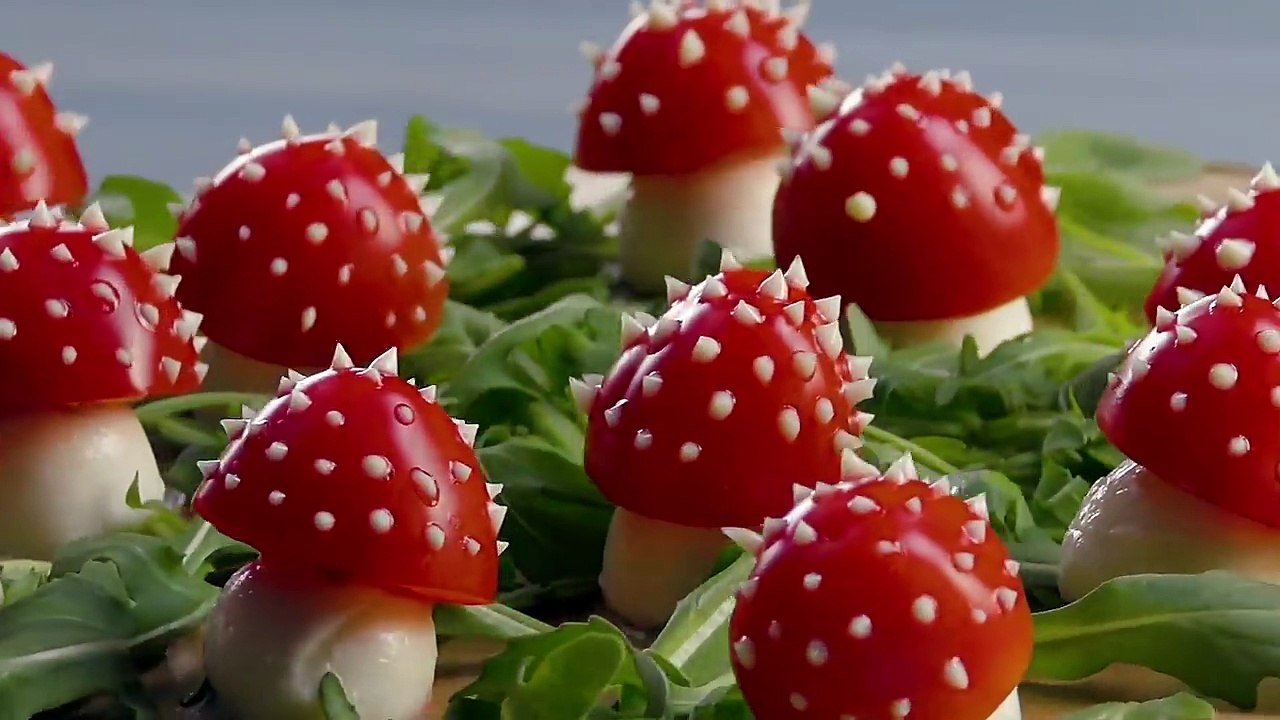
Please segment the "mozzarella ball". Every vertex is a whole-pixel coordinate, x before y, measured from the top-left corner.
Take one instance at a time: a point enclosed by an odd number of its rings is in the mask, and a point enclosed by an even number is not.
[[[361,717],[382,720],[424,720],[430,700],[437,658],[437,645],[431,605],[368,588],[341,585],[321,586],[303,583],[254,563],[229,582],[209,619],[204,646],[205,669],[220,707],[239,720],[323,720],[318,698],[319,683],[327,672],[336,674]]]
[[[146,513],[127,507],[126,495],[136,476],[142,500],[161,499],[165,488],[147,436],[131,407],[103,406],[19,414],[0,418],[0,556],[47,560],[64,544],[144,520]]]

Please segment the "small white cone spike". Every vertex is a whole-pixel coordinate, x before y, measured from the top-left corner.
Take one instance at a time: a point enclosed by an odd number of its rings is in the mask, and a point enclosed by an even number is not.
[[[1230,188],[1228,191],[1228,207],[1230,211],[1237,212],[1243,211],[1252,208],[1254,204],[1254,200],[1250,197],[1236,188]]]
[[[57,128],[65,134],[71,137],[79,135],[89,123],[89,118],[85,115],[72,112],[63,111],[55,114],[54,123]]]
[[[944,477],[934,481],[930,485],[931,489],[938,495],[950,495],[952,492],[952,487],[950,481]]]
[[[125,247],[133,245],[133,227],[128,227],[107,231],[93,236],[92,241],[107,254],[118,259],[126,257]]]
[[[621,316],[621,343],[623,347],[626,347],[642,336],[646,334],[646,328],[634,317],[624,312]]]
[[[371,119],[357,123],[346,130],[344,134],[353,139],[362,146],[369,147],[373,147],[377,145],[378,137],[378,124],[376,120]]]
[[[749,554],[755,555],[763,545],[763,538],[758,534],[751,530],[740,528],[725,528],[721,530],[729,539]]]
[[[1175,324],[1176,320],[1176,315],[1169,310],[1163,307],[1157,307],[1155,315],[1155,327],[1160,330],[1167,330]]]
[[[419,395],[428,402],[433,403],[437,402],[438,396],[438,388],[434,385],[430,385],[419,390]]]
[[[793,503],[797,504],[810,498],[814,492],[813,488],[798,484],[792,484]]]
[[[340,371],[350,369],[354,366],[353,360],[345,349],[342,344],[336,344],[330,367],[331,369]]]
[[[788,284],[794,287],[802,290],[807,288],[809,284],[809,280],[802,260],[798,255],[790,264],[785,274],[785,278]]]
[[[651,4],[648,10],[648,25],[650,29],[659,30],[667,30],[676,26],[678,22],[678,18],[674,9],[669,6],[660,0],[655,0]]]
[[[81,225],[87,229],[99,232],[105,231],[109,229],[109,225],[103,213],[99,204],[96,202],[88,206],[81,215],[79,219]]]
[[[486,492],[491,500],[497,497],[503,491],[503,484],[493,483],[486,483]]]
[[[57,226],[57,220],[46,204],[44,200],[40,200],[30,215],[29,226],[43,228],[51,228]]]
[[[668,304],[672,304],[685,298],[691,289],[691,286],[676,278],[668,275],[664,277],[666,289],[666,296]]]
[[[1258,285],[1255,292],[1255,297],[1263,300],[1270,301],[1269,293],[1266,288],[1262,285]]]
[[[394,347],[389,348],[371,362],[370,368],[384,375],[398,376],[398,350]]]
[[[816,86],[809,86],[806,91],[811,110],[816,118],[826,118],[836,111],[841,100],[838,96],[824,88]]]
[[[1253,179],[1251,185],[1254,189],[1262,191],[1280,188],[1280,175],[1278,175],[1270,162],[1266,162],[1262,167],[1259,172]]]
[[[741,269],[742,265],[732,253],[727,250],[722,250],[719,268],[721,272]]]
[[[160,244],[145,251],[140,254],[144,262],[153,270],[159,272],[166,272],[170,267],[173,255],[176,247],[173,242]]]
[[[775,270],[760,284],[757,290],[759,294],[779,300],[786,300],[788,295],[787,284],[781,270]]]
[[[1219,208],[1219,204],[1211,198],[1203,194],[1196,195],[1196,203],[1202,214],[1209,215],[1215,214]]]
[[[879,469],[862,459],[853,449],[846,448],[841,451],[841,474],[843,480],[857,480],[880,476]]]
[[[387,157],[387,162],[395,172],[403,174],[404,170],[405,157],[403,153],[397,153]]]
[[[966,500],[965,503],[971,511],[984,521],[989,520],[989,513],[986,494],[982,493]]]
[[[886,479],[896,483],[900,483],[917,478],[918,474],[911,455],[909,452],[904,454],[887,469],[884,475]]]
[[[827,321],[834,322],[839,319],[842,308],[842,301],[839,295],[828,296],[814,301],[818,311]]]
[[[579,410],[585,414],[589,412],[598,392],[598,388],[576,378],[570,378],[569,383],[570,391],[575,403]]]
[[[294,118],[290,115],[286,115],[283,119],[281,127],[281,133],[283,138],[287,141],[292,142],[297,140],[301,134],[300,128]]]
[[[1247,294],[1247,289],[1242,278],[1238,273],[1233,278],[1229,286],[1234,293],[1241,294]]]
[[[220,421],[220,424],[228,440],[235,440],[243,433],[248,426],[248,421],[241,419],[234,419],[228,418]]]
[[[1061,194],[1061,188],[1053,186],[1043,186],[1040,191],[1041,200],[1050,211],[1056,211],[1058,206]]]
[[[1181,306],[1189,305],[1204,297],[1205,293],[1181,286],[1178,286],[1175,290],[1177,300]]]
[[[199,460],[196,464],[199,471],[204,479],[208,479],[219,467],[219,460]]]

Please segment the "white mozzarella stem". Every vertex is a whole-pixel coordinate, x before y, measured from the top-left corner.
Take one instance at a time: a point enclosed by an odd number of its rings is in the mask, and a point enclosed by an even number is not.
[[[1166,483],[1141,466],[1128,460],[1092,487],[1064,538],[1061,562],[1060,587],[1064,599],[1077,599],[1107,580],[1120,576],[1145,573],[1197,573],[1215,569],[1227,570],[1252,579],[1280,584],[1280,531],[1224,511]]]
[[[361,717],[383,720],[424,720],[431,697],[437,659],[437,643],[431,605],[368,588],[338,585],[322,588],[293,584],[254,563],[228,582],[209,620],[204,643],[205,669],[220,708],[240,720],[314,720],[319,717],[318,687],[326,672],[339,676],[348,697]]]
[[[209,370],[201,387],[202,392],[240,392],[270,395],[274,393],[282,376],[286,375],[287,367],[257,361],[228,349],[210,340],[201,354],[201,360],[209,365]],[[302,368],[293,368],[306,375],[314,369]]]
[[[140,522],[146,513],[128,507],[125,497],[136,476],[142,501],[160,499],[165,490],[150,443],[134,412],[128,406],[108,405],[6,416],[0,419],[0,556],[49,560],[61,545]]]
[[[985,356],[1002,343],[1030,332],[1034,329],[1032,316],[1027,301],[1020,297],[996,308],[976,315],[928,321],[880,321],[874,323],[878,333],[898,348],[939,342],[960,346],[966,336],[973,336],[978,348],[979,354]]]
[[[718,528],[692,528],[659,521],[618,508],[613,516],[605,546],[600,584],[607,607],[638,629],[660,628],[670,617],[678,602],[695,589],[710,576],[721,553],[729,541]]]
[[[1002,703],[993,714],[989,716],[988,720],[1021,720],[1022,716],[1019,696],[1017,687],[1012,692]]]
[[[703,240],[710,240],[729,249],[744,261],[772,256],[772,205],[779,181],[777,166],[780,157],[772,155],[763,158],[731,161],[703,171],[686,175],[637,176],[632,179],[632,195],[622,211],[619,241],[622,279],[637,289],[656,292],[664,289],[664,274],[686,279],[691,275],[698,247]]]
[[[1140,465],[1127,461],[1093,485],[1064,538],[1059,585],[1062,596],[1069,601],[1081,597],[1109,579],[1133,574],[1154,573],[1194,574],[1216,569],[1227,570],[1255,580],[1280,584],[1280,532],[1222,510],[1167,483]],[[1083,681],[1083,687],[1102,696],[1129,701],[1148,700],[1187,690],[1178,680],[1144,667],[1117,663]],[[1259,708],[1269,712],[1280,705],[1280,693],[1262,683]]]

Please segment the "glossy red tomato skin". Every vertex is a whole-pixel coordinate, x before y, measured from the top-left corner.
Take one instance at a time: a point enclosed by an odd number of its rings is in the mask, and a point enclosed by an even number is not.
[[[1185,255],[1166,252],[1166,264],[1145,301],[1144,309],[1150,322],[1154,323],[1158,306],[1174,312],[1181,306],[1176,289],[1182,287],[1202,293],[1215,293],[1220,288],[1230,284],[1237,274],[1250,289],[1262,284],[1270,291],[1280,291],[1280,189],[1250,192],[1252,206],[1240,209],[1224,207],[1203,220],[1195,230],[1195,237],[1199,240],[1194,249]],[[1242,267],[1218,258],[1225,241],[1242,241],[1251,244],[1251,255]]]
[[[841,437],[854,444],[866,420],[841,390],[855,379],[847,355],[827,356],[814,339],[818,325],[827,323],[805,291],[788,285],[786,301],[759,296],[757,289],[770,274],[754,270],[732,270],[719,275],[728,291],[724,297],[708,298],[705,281],[680,300],[645,334],[627,346],[605,379],[589,411],[584,469],[606,496],[617,505],[644,516],[691,527],[758,526],[766,516],[781,514],[791,505],[793,486],[837,481],[840,476]],[[744,300],[758,308],[764,322],[748,326],[731,315],[734,308]],[[712,395],[727,391],[733,398],[733,409],[723,420],[711,417]],[[780,426],[780,412],[794,407],[801,430],[792,442],[785,437]],[[694,360],[695,348],[701,337],[711,338],[721,347],[717,357],[704,363]],[[815,355],[813,375],[806,379],[794,367],[798,352]],[[798,301],[805,305],[804,321],[799,327],[786,317],[782,307]],[[774,368],[768,382],[762,382],[754,364],[759,357],[766,357]],[[654,373],[662,380],[660,390],[646,395],[645,378]],[[623,407],[618,425],[612,427],[605,413],[621,402]],[[685,462],[681,450],[687,442],[697,446],[696,458]],[[661,325],[678,320],[680,329],[665,337]],[[648,432],[652,443],[637,448],[636,436]]]
[[[193,509],[222,532],[259,550],[264,561],[332,582],[360,584],[436,602],[482,604],[494,601],[497,584],[497,524],[491,517],[492,503],[483,470],[472,448],[445,411],[399,377],[348,369],[325,371],[305,379],[267,405],[230,444],[195,496]],[[299,410],[298,393],[308,402]]]
[[[56,120],[56,109],[45,88],[38,82],[29,93],[13,80],[13,73],[29,69],[11,56],[0,53],[0,220],[33,208],[40,199],[50,205],[79,203],[88,193],[87,175],[72,133],[60,129]],[[29,154],[20,159],[19,153]]]
[[[376,149],[333,133],[265,144],[229,163],[181,217],[171,271],[185,278],[178,295],[185,305],[205,315],[205,328],[211,340],[235,352],[260,361],[285,366],[311,368],[326,366],[335,344],[343,343],[357,363],[367,363],[388,347],[410,348],[428,339],[440,323],[448,290],[441,243],[422,214],[417,194]],[[261,179],[247,180],[244,169],[252,163],[266,170]],[[327,185],[336,181],[342,185],[342,196],[337,198]],[[371,231],[361,216],[372,212],[377,221]],[[303,317],[313,308],[315,324],[308,328]],[[317,225],[324,227],[323,240],[309,235]],[[413,216],[416,230],[406,223]]]
[[[775,253],[780,265],[801,256],[809,270],[814,293],[839,294],[849,303],[856,303],[871,319],[883,321],[939,320],[979,314],[1037,290],[1053,272],[1059,252],[1059,234],[1052,211],[1041,198],[1043,174],[1032,148],[1016,140],[1008,119],[988,102],[946,80],[937,96],[919,88],[919,76],[900,76],[885,88],[861,89],[845,99],[836,115],[820,124],[797,152],[789,180],[785,177],[775,197],[773,221]],[[863,222],[853,219],[846,208],[850,197],[863,192],[874,198],[874,214]],[[991,117],[988,127],[974,127],[976,107]],[[814,162],[829,153],[830,163]],[[904,175],[894,173],[906,163]]]
[[[1032,647],[1031,617],[1022,588],[1003,544],[988,528],[979,542],[967,533],[968,523],[985,523],[957,497],[941,496],[922,481],[910,480],[902,484],[878,479],[845,484],[801,503],[786,518],[786,524],[767,533],[755,570],[739,594],[730,624],[731,656],[739,686],[756,717],[790,720],[817,717],[895,720],[893,702],[910,701],[908,717],[923,720],[985,720],[1016,687],[1029,665]],[[875,511],[855,514],[850,503],[858,497],[875,502]],[[948,681],[947,664],[958,659],[966,687],[957,687],[955,673]],[[816,535],[809,542],[799,542],[801,522]],[[958,553],[967,553],[973,565],[957,563]],[[921,513],[907,508],[912,497],[921,503]],[[882,542],[898,543],[891,553],[880,548]],[[922,596],[933,601],[927,608],[916,607]]]
[[[1176,324],[1153,330],[1133,347],[1102,397],[1096,414],[1099,427],[1114,446],[1161,479],[1229,512],[1274,527],[1280,527],[1280,437],[1274,429],[1280,426],[1280,391],[1280,360],[1267,342],[1280,341],[1280,311],[1263,299],[1229,292],[1204,298],[1178,311]],[[1244,453],[1234,454],[1231,448],[1242,449],[1237,438],[1245,438]]]
[[[653,30],[644,16],[633,19],[597,67],[587,101],[581,113],[574,163],[582,169],[599,172],[629,172],[642,175],[685,174],[705,169],[729,158],[767,155],[783,150],[782,128],[805,130],[814,126],[806,89],[831,77],[834,70],[802,32],[791,46],[787,19],[753,8],[737,8],[732,12],[708,10],[684,2],[676,27]],[[688,32],[695,32],[705,47],[705,55],[695,63],[681,66],[681,44]],[[743,87],[749,96],[745,106],[736,112],[729,107],[727,94],[732,87]],[[725,26],[736,12],[744,14],[751,29],[745,38]],[[766,71],[765,64],[771,57],[787,60],[786,75],[777,78]],[[601,113],[615,113],[621,120],[620,131],[612,136],[600,122]],[[658,98],[658,109],[650,114],[640,105],[642,93]],[[616,65],[617,76],[609,76]]]
[[[157,274],[131,246],[94,242],[101,233],[70,222],[41,227],[22,222],[0,228],[0,411],[46,409],[107,402],[125,403],[146,397],[191,392],[198,388],[204,374],[194,342],[196,325],[184,316],[183,309],[157,281]]]

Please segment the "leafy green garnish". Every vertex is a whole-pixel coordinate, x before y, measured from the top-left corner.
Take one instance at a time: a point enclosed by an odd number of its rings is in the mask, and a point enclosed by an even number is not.
[[[1192,695],[1181,693],[1169,697],[1143,702],[1123,702],[1107,703],[1066,715],[1062,720],[1213,720],[1217,714],[1212,705],[1205,701]]]
[[[1043,133],[1036,141],[1045,148],[1045,168],[1048,173],[1075,172],[1094,174],[1117,175],[1152,181],[1165,181],[1185,179],[1197,175],[1204,168],[1204,162],[1195,156],[1180,150],[1152,146],[1132,137],[1095,131],[1068,130]]]
[[[1217,571],[1194,575],[1135,575],[1110,580],[1070,605],[1037,615],[1035,629],[1036,650],[1029,677],[1051,680],[1080,680],[1116,663],[1140,665],[1177,678],[1196,691],[1247,709],[1256,705],[1258,684],[1268,677],[1280,677],[1280,586],[1248,580],[1227,572]]]
[[[99,187],[88,200],[98,202],[111,227],[132,226],[134,231],[134,246],[139,252],[172,240],[178,224],[169,206],[183,204],[183,198],[173,189],[162,183],[134,176],[111,175],[104,178]]]

